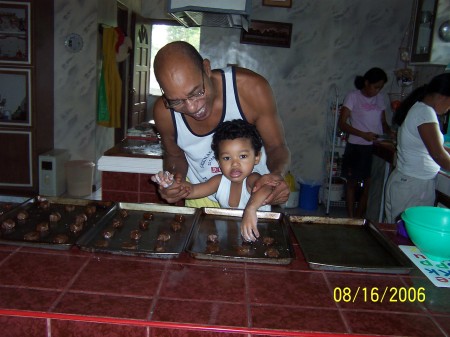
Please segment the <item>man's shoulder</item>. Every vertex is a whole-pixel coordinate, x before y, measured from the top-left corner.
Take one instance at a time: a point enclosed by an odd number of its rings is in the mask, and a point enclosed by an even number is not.
[[[257,96],[262,97],[267,96],[271,89],[270,85],[266,78],[259,74],[251,70],[244,68],[236,68],[236,83],[238,92],[242,95],[247,95],[252,97]]]
[[[253,80],[266,80],[263,76],[256,72],[247,68],[237,67],[235,67],[235,73],[237,78],[243,78]]]

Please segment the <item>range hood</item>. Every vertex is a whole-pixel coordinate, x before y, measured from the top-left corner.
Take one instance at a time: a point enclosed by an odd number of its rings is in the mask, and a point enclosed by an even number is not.
[[[186,27],[192,27],[207,26],[214,27],[241,28],[248,30],[250,19],[250,14],[252,6],[252,0],[167,0],[167,12],[179,22]]]

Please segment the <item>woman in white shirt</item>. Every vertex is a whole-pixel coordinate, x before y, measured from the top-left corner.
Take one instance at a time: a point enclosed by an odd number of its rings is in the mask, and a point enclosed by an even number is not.
[[[433,206],[435,201],[435,185],[436,177],[440,169],[450,170],[450,151],[444,147],[444,138],[439,126],[438,115],[444,115],[450,108],[450,72],[435,76],[428,84],[414,90],[402,103],[396,113],[393,120],[399,127],[397,139],[397,164],[390,176],[387,183],[385,197],[386,222],[394,223],[406,208],[424,205]]]

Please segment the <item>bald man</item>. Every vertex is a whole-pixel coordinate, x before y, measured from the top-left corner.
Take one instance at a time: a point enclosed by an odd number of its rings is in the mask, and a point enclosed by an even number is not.
[[[161,89],[162,95],[155,103],[153,111],[156,126],[160,134],[164,151],[164,169],[174,174],[175,182],[168,188],[159,187],[160,195],[170,203],[178,202],[190,193],[181,186],[180,182],[187,178],[192,183],[204,182],[221,171],[211,148],[212,136],[218,125],[224,121],[236,119],[243,119],[256,126],[264,143],[262,160],[254,169],[262,175],[256,184],[254,192],[264,185],[274,181],[280,182],[264,202],[274,205],[286,202],[289,196],[289,188],[283,178],[288,171],[290,163],[290,152],[286,144],[283,126],[278,114],[271,87],[265,78],[247,69],[236,67],[229,67],[212,71],[209,59],[204,59],[192,45],[179,40],[166,45],[156,54],[154,63],[155,75]],[[186,206],[195,207],[220,207],[213,195],[207,198],[186,201]]]

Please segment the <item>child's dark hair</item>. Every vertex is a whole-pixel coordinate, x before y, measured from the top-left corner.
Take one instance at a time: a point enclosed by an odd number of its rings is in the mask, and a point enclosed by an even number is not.
[[[216,130],[213,136],[211,147],[214,152],[215,157],[218,158],[219,156],[219,145],[221,141],[226,140],[233,140],[239,138],[245,138],[250,139],[256,155],[258,154],[262,147],[263,143],[261,137],[258,132],[255,126],[251,124],[246,121],[240,119],[236,119],[231,121],[226,121],[220,124]]]
[[[450,73],[444,73],[434,77],[428,84],[422,86],[417,88],[413,91],[403,100],[395,113],[393,119],[393,123],[399,126],[403,123],[410,108],[418,101],[422,101],[426,95],[439,94],[445,96],[450,97]]]
[[[370,84],[378,83],[376,82],[383,81],[385,84],[387,81],[387,75],[383,69],[376,67],[370,69],[366,72],[364,76],[356,76],[354,83],[355,87],[359,90],[364,89],[366,79]]]

